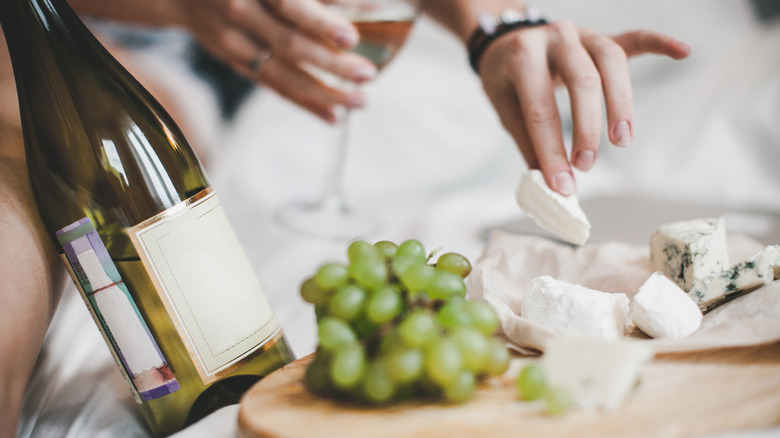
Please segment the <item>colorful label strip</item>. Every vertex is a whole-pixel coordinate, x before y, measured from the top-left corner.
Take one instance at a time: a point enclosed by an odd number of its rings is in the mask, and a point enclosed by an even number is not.
[[[141,399],[146,401],[158,398],[179,390],[179,384],[159,349],[109,254],[90,219],[84,218],[56,232],[57,237],[63,248],[75,282],[79,286],[118,362]]]

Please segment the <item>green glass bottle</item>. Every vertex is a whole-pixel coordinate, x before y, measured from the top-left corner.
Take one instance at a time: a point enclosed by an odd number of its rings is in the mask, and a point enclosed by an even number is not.
[[[99,43],[64,0],[1,0],[0,19],[11,57],[17,85],[29,172],[40,214],[131,390],[154,434],[167,436],[219,408],[235,402],[258,379],[294,359],[278,321],[196,155],[164,109]]]

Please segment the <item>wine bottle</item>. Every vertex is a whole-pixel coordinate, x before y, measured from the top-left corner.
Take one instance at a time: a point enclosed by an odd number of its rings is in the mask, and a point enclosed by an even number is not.
[[[221,407],[235,402],[256,380],[294,359],[278,321],[198,159],[184,137],[162,106],[113,58],[63,0],[1,0],[0,19],[11,57],[17,86],[29,172],[39,212],[93,318],[100,329],[136,401],[155,435],[168,435]]]

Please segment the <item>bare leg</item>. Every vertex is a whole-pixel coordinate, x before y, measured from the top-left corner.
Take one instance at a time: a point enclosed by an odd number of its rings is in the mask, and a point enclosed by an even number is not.
[[[62,263],[57,257],[53,245],[44,231],[34,203],[26,168],[15,87],[5,45],[0,43],[0,395],[0,438],[16,436],[18,419],[25,392],[64,284],[65,274]]]
[[[2,154],[17,146],[8,142],[21,142],[19,131],[0,124],[0,358],[0,416],[0,438],[16,436],[17,423],[25,392],[44,339],[62,290],[64,271],[62,263],[56,256],[53,247],[44,232],[33,203],[24,159]]]

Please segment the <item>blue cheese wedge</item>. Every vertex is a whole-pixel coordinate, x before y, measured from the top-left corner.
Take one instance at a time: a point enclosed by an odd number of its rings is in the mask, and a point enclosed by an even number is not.
[[[562,389],[569,395],[576,406],[586,410],[613,410],[619,406],[635,387],[640,376],[643,365],[653,358],[652,348],[645,342],[634,340],[606,341],[602,340],[572,337],[557,337],[547,341],[541,361],[541,366],[550,387]]]
[[[629,315],[629,301],[626,295],[621,293],[606,293],[555,279],[549,276],[543,276],[533,279],[521,302],[521,317],[540,326],[555,335],[572,335],[611,340],[623,337],[630,322]]]
[[[648,335],[654,338],[681,338],[689,335],[697,330],[701,324],[703,315],[700,309],[690,296],[671,280],[660,272],[655,272],[643,283],[638,292],[633,298],[630,305],[630,316],[634,324]]]
[[[711,275],[696,282],[688,293],[703,311],[708,311],[725,301],[756,289],[773,281],[775,277],[776,262],[778,247],[774,246],[769,246],[752,257],[724,271]]]
[[[695,282],[711,275],[722,271],[729,266],[727,250],[725,224],[723,218],[719,217],[676,222],[664,225],[654,231],[650,240],[650,262],[652,271],[660,271],[672,280],[685,291],[689,291]]]
[[[541,227],[555,234],[565,241],[577,245],[586,243],[590,235],[591,226],[580,206],[576,195],[565,197],[549,188],[541,171],[535,169],[524,172],[516,192],[516,199],[521,208]]]

